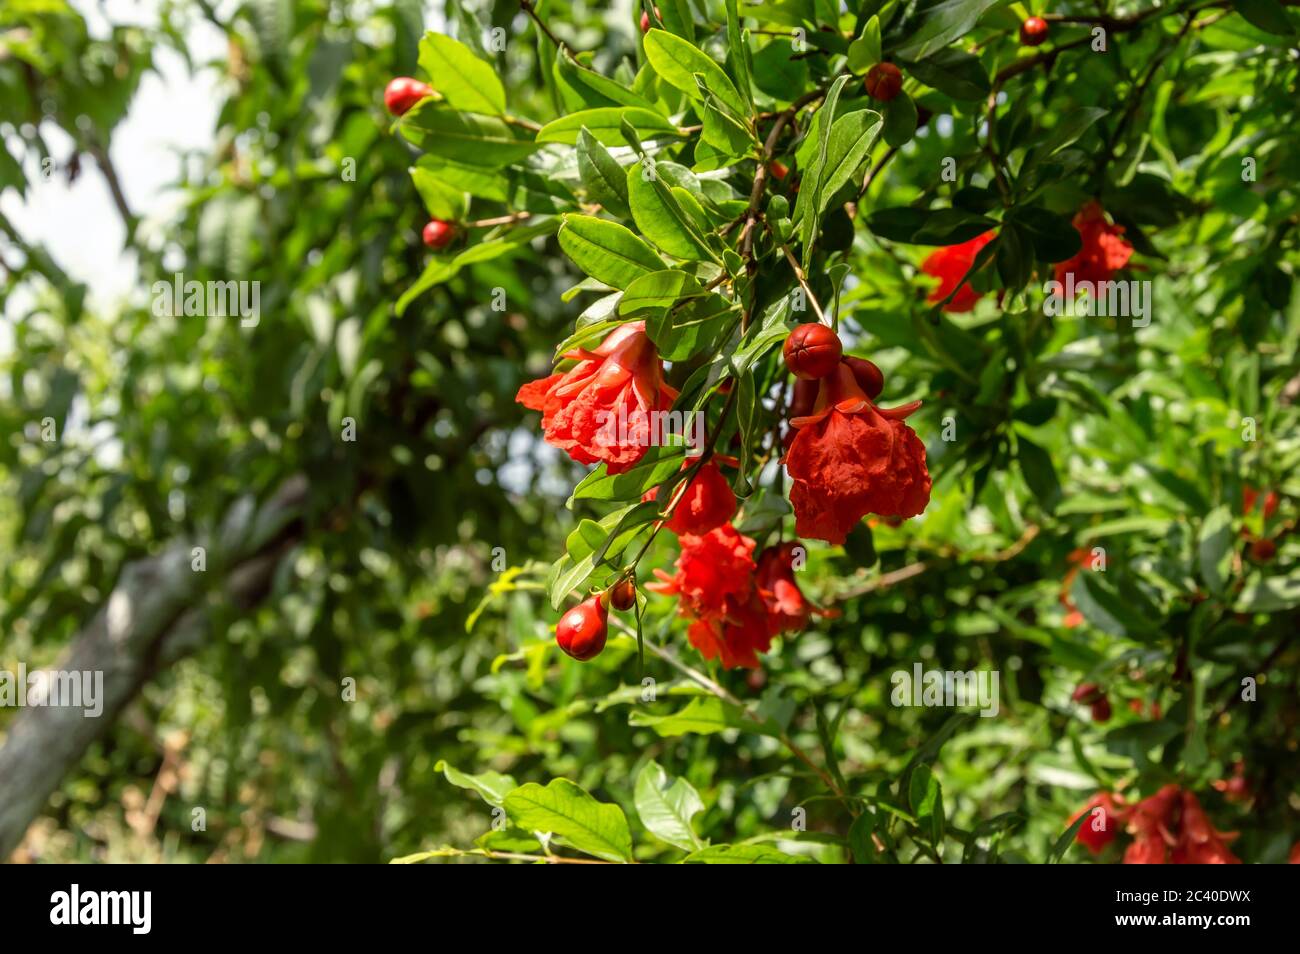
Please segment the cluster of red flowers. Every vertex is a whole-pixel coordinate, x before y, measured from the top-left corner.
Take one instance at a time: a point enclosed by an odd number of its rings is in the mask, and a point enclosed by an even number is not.
[[[1126,849],[1123,860],[1124,864],[1240,864],[1226,845],[1237,835],[1217,831],[1210,823],[1194,794],[1171,783],[1150,796],[1130,806],[1117,796],[1101,791],[1071,821],[1075,821],[1085,813],[1092,816],[1079,827],[1076,839],[1096,854],[1115,839],[1121,826],[1134,838]]]
[[[839,337],[827,326],[810,324],[797,327],[786,342],[785,359],[802,387],[789,421],[792,432],[784,462],[793,483],[790,496],[799,536],[840,544],[867,513],[900,519],[920,514],[928,504],[931,486],[924,446],[904,420],[920,403],[887,410],[872,403],[884,385],[878,367],[864,359],[843,355]],[[681,614],[693,620],[688,637],[706,658],[719,658],[725,667],[758,665],[757,653],[767,650],[775,634],[803,629],[814,612],[793,580],[793,544],[770,549],[754,559],[755,542],[730,526],[738,502],[718,463],[736,463],[716,456],[700,465],[667,507],[665,527],[680,536],[682,551],[675,574],[652,588],[679,596]],[[615,328],[597,349],[575,348],[561,356],[575,365],[520,387],[516,400],[541,413],[545,440],[584,464],[603,462],[609,474],[623,473],[641,459],[651,443],[652,414],[669,411],[678,393],[664,382],[662,362],[641,321]],[[564,624],[562,647],[578,658],[591,658],[586,647],[603,646],[604,603],[588,599],[582,612]]]
[[[1064,284],[1068,275],[1072,275],[1075,288],[1086,282],[1108,281],[1119,270],[1126,266],[1134,251],[1133,246],[1122,238],[1125,229],[1110,222],[1098,201],[1090,200],[1079,209],[1071,222],[1081,238],[1082,247],[1074,257],[1055,265],[1055,280]],[[953,296],[943,307],[945,312],[962,313],[972,311],[981,296],[964,280],[970,271],[980,251],[996,237],[996,231],[988,231],[965,242],[937,249],[924,260],[921,267],[923,273],[939,279],[939,284],[926,299],[935,304]]]
[[[833,611],[819,610],[807,601],[794,579],[798,544],[790,542],[766,549],[754,560],[755,542],[728,523],[700,535],[686,534],[680,537],[681,552],[671,576],[656,568],[660,582],[649,584],[646,589],[679,597],[679,614],[691,620],[687,637],[705,659],[719,659],[725,668],[743,667],[756,668],[760,665],[757,654],[768,650],[775,634],[804,630],[813,614],[830,615]]]

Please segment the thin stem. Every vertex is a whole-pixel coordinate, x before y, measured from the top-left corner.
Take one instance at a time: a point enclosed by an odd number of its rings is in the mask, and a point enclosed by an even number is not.
[[[791,267],[799,284],[805,293],[820,323],[828,326],[831,324],[824,313],[815,295],[807,283],[804,272],[786,244],[781,243],[780,248]]]
[[[520,6],[529,16],[546,37],[558,48],[562,48],[564,45],[551,31],[541,19],[535,10],[533,0],[520,0]]]

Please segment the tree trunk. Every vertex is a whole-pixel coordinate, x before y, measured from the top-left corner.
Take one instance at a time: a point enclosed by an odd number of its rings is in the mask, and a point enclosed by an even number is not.
[[[116,718],[151,677],[201,645],[208,634],[208,597],[248,610],[268,594],[279,561],[298,540],[308,486],[305,478],[296,476],[286,481],[265,505],[258,510],[250,497],[239,500],[228,512],[217,539],[206,546],[206,571],[193,570],[193,543],[178,540],[158,555],[128,564],[104,605],[82,630],[55,668],[60,671],[103,673],[102,710],[97,717],[87,717],[85,708],[38,706],[24,708],[13,721],[0,752],[0,859],[7,859],[68,771],[77,765],[89,745],[108,732]]]

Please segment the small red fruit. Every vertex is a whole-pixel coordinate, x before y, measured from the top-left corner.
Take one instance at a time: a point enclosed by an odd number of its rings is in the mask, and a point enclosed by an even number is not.
[[[424,228],[422,233],[424,244],[433,250],[441,250],[447,246],[455,235],[455,229],[452,224],[443,220],[432,219]]]
[[[830,328],[819,323],[806,323],[798,326],[791,332],[784,345],[783,354],[786,365],[798,379],[820,379],[836,371],[842,355],[842,344],[835,332]]]
[[[1046,41],[1048,32],[1048,23],[1040,17],[1031,16],[1022,23],[1020,30],[1020,40],[1023,45],[1032,46],[1037,46]]]
[[[883,102],[889,101],[896,97],[902,87],[903,78],[900,69],[894,64],[887,62],[875,64],[867,73],[864,84],[867,94],[877,100]]]
[[[843,359],[849,366],[858,384],[870,400],[874,401],[883,390],[884,382],[883,375],[879,368],[871,361],[853,356],[847,356]]]
[[[433,94],[433,89],[427,84],[410,77],[397,77],[390,81],[385,90],[384,99],[386,107],[393,116],[402,116],[413,106],[422,99]]]
[[[1111,705],[1107,697],[1103,696],[1095,702],[1091,704],[1091,713],[1092,721],[1100,723],[1108,721],[1111,717],[1112,713]]]
[[[636,602],[636,587],[635,580],[631,577],[627,577],[615,583],[608,591],[609,600],[614,609],[621,611],[626,611],[632,608]]]
[[[605,647],[607,636],[607,611],[602,602],[601,597],[597,595],[590,598],[564,614],[556,628],[556,641],[561,650],[576,660],[585,661],[597,656]]]
[[[647,33],[651,27],[651,22],[648,12],[643,10],[640,20],[640,29],[643,34]],[[657,5],[654,9],[656,18],[662,21],[662,15]]]
[[[773,177],[778,180],[784,180],[788,174],[788,169],[784,164],[777,160],[773,160],[768,166],[768,170]]]
[[[1086,705],[1092,705],[1104,698],[1104,694],[1098,685],[1094,683],[1083,683],[1078,686],[1072,695],[1072,701]]]

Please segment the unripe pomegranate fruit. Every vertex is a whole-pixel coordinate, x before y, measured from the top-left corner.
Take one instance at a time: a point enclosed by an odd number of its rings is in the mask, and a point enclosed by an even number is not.
[[[1049,26],[1047,22],[1040,17],[1031,16],[1022,23],[1020,30],[1020,40],[1023,45],[1032,46],[1041,45],[1047,38]]]
[[[627,611],[636,605],[636,587],[635,580],[631,577],[627,577],[615,583],[607,592],[610,604],[618,611]]]
[[[786,365],[798,379],[820,379],[834,372],[838,366],[842,355],[842,343],[832,329],[819,323],[806,323],[798,326],[790,333],[784,345],[783,354]]]
[[[773,177],[778,180],[784,180],[788,174],[788,169],[784,164],[777,160],[773,160],[768,166],[768,170]]]
[[[900,69],[894,64],[887,62],[875,64],[868,72],[864,82],[865,89],[869,96],[878,101],[885,102],[889,101],[896,97],[902,87],[903,78]]]
[[[386,107],[393,116],[402,116],[413,106],[422,99],[433,94],[433,89],[427,84],[410,77],[397,77],[390,81],[385,90],[384,99]]]
[[[576,660],[585,661],[597,656],[605,647],[607,636],[607,611],[602,602],[601,595],[592,597],[565,613],[556,626],[556,641],[561,650]]]
[[[432,219],[424,228],[422,233],[424,244],[434,250],[441,250],[447,246],[455,235],[455,229],[452,224],[443,220]]]
[[[848,364],[859,386],[870,400],[874,401],[883,390],[884,382],[883,375],[879,368],[871,361],[853,356],[846,356],[843,360]]]

